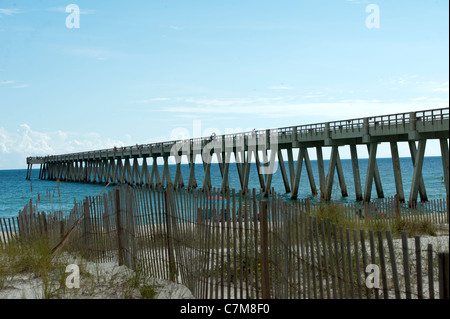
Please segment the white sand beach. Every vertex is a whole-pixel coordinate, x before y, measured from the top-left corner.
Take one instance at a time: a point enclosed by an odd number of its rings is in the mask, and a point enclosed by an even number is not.
[[[139,288],[131,287],[130,283],[135,277],[134,272],[125,266],[118,266],[117,261],[102,263],[98,263],[72,260],[71,263],[78,264],[85,271],[80,271],[80,288],[66,288],[63,295],[53,296],[50,298],[71,299],[139,299],[143,297]],[[0,292],[0,299],[40,299],[47,298],[47,294],[54,293],[59,287],[59,278],[56,276],[46,281],[40,276],[36,276],[31,273],[27,273],[14,276],[14,278],[8,278],[3,289]],[[185,286],[161,279],[149,278],[140,278],[139,287],[150,286],[154,291],[153,299],[190,299],[195,298]]]

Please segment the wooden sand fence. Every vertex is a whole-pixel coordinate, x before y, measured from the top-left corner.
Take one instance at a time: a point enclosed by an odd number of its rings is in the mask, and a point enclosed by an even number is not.
[[[45,212],[38,209],[38,204],[33,204],[31,200],[30,200],[19,213],[17,217],[5,218],[0,218],[0,248],[4,248],[8,242],[14,241],[33,240],[42,237],[48,239],[50,245],[57,244],[65,233],[68,223],[67,218],[63,215],[62,211]]]
[[[229,298],[362,299],[425,299],[448,298],[448,252],[441,252],[442,248],[422,237],[407,238],[407,234],[402,231],[400,239],[394,239],[391,231],[360,230],[343,228],[327,219],[320,219],[314,214],[320,205],[312,205],[310,200],[287,202],[274,192],[267,198],[262,198],[253,190],[245,194],[233,190],[223,193],[215,189],[193,190],[166,188],[120,186],[95,198],[89,197],[74,206],[70,214],[62,219],[64,226],[47,223],[47,232],[60,230],[58,241],[64,238],[66,247],[82,253],[88,259],[99,262],[117,262],[151,277],[166,279],[186,285],[196,298]],[[447,204],[431,204],[417,211],[423,212],[402,215],[402,207],[394,198],[363,205],[345,205],[348,217],[358,221],[397,218],[431,218],[441,223],[448,223],[448,212],[439,210]],[[28,209],[26,214],[35,217],[19,217],[17,221],[21,220],[18,234],[28,236],[28,227],[39,224],[37,233],[42,234],[38,216]],[[442,216],[432,216],[431,210],[440,207],[438,211]],[[8,225],[8,221],[0,219],[0,225]],[[370,212],[388,212],[379,215]],[[9,231],[2,229],[3,236]]]

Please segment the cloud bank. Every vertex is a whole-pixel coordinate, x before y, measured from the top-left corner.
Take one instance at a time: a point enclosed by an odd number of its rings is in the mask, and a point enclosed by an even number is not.
[[[126,136],[124,140],[119,140],[102,137],[98,132],[87,132],[83,133],[71,132],[67,132],[59,130],[48,132],[42,132],[33,130],[28,124],[22,124],[14,131],[10,131],[0,126],[0,169],[5,169],[22,168],[26,166],[26,156],[41,156],[77,152],[96,149],[111,148],[115,146],[123,146],[132,145],[131,136]]]

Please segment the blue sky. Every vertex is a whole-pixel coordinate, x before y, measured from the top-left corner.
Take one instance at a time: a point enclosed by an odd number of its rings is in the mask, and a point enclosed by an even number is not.
[[[445,0],[422,1],[412,0],[352,0],[208,1],[204,0],[100,1],[16,1],[0,0],[0,169],[24,168],[26,156],[54,154],[168,140],[180,129],[189,130],[191,137],[259,128],[271,128],[425,109],[448,107],[449,103],[449,2]],[[80,28],[67,28],[65,7],[72,3],[80,8]],[[379,8],[379,28],[367,28],[368,4],[376,4]],[[427,148],[427,155],[439,155],[439,144],[431,142]],[[389,156],[389,148],[382,146],[378,156]],[[402,146],[400,155],[408,156],[406,147]]]

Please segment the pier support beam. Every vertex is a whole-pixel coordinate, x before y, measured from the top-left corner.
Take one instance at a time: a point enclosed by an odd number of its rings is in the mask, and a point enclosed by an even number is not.
[[[428,200],[425,186],[422,175],[421,173],[417,180],[418,184],[418,190],[420,197],[421,201],[426,201]],[[409,145],[413,166],[416,167],[417,158],[418,158],[417,152],[416,145],[415,141],[409,141],[408,143]],[[419,142],[420,145],[420,141],[423,141],[421,139]],[[417,197],[416,195],[416,199],[417,201]]]
[[[263,171],[262,173],[262,169],[260,172],[261,164],[261,162],[259,156],[259,151],[257,150],[254,151],[255,157],[255,164],[258,178],[260,185],[260,189],[263,189],[263,191],[265,187],[264,176],[265,178]],[[266,155],[264,152],[266,151],[264,150],[263,149],[263,154],[264,162],[268,162],[265,159]]]
[[[289,180],[287,176],[286,169],[281,149],[278,149],[278,160],[281,171],[281,172],[286,194],[287,193],[291,193],[290,192]]]
[[[325,200],[330,200],[331,198],[332,190],[334,179],[335,170],[337,158],[338,156],[338,146],[332,146],[332,150],[331,151],[329,167],[326,179],[326,183],[325,192],[323,198]]]
[[[141,176],[140,172],[139,165],[137,157],[134,157],[133,159],[133,163],[131,173],[131,181],[130,179],[131,185],[135,184],[138,185],[142,185],[140,177]]]
[[[180,159],[176,164],[176,171],[174,179],[174,187],[178,187],[180,188],[184,187],[184,182],[181,170],[181,157]]]
[[[141,171],[141,179],[142,183],[146,185],[150,185],[151,183],[150,175],[148,167],[147,158],[148,157],[143,157],[143,159]]]
[[[151,171],[150,178],[150,182],[153,186],[153,180],[155,180],[155,181],[154,185],[159,186],[161,186],[161,180],[158,167],[157,158],[156,156],[153,156],[152,168]]]
[[[369,151],[369,158],[367,171],[366,178],[364,193],[364,201],[366,202],[370,202],[371,196],[372,186],[374,178],[376,161],[377,143],[372,143],[368,145]]]
[[[211,156],[210,160],[206,162],[203,160],[203,156],[202,155],[202,160],[204,171],[204,177],[203,184],[202,188],[204,189],[211,188],[212,186],[211,181],[211,177],[210,172],[212,156]]]
[[[243,151],[236,150],[234,154],[235,154],[235,159],[236,167],[238,175],[241,188],[242,191],[244,188],[244,179],[243,172],[244,168],[243,161],[242,161],[244,156]],[[242,156],[241,154],[242,152]]]
[[[133,183],[132,172],[130,163],[130,159],[128,157],[125,159],[125,163],[123,172],[123,176],[124,182],[130,185],[131,185],[135,184]]]
[[[79,180],[79,170],[78,161],[76,160],[75,159],[74,164],[72,177],[72,181],[74,182],[78,182]]]
[[[267,168],[265,177],[265,181],[264,196],[267,197],[270,195],[271,184],[274,172],[275,160],[275,158],[278,152],[274,150],[271,150],[270,153],[270,157],[268,165],[269,165]]]
[[[295,174],[294,165],[292,148],[288,148],[287,151],[288,160],[289,172],[289,178],[291,185],[291,192],[293,188],[293,184]]]
[[[343,171],[342,166],[340,159],[339,152],[337,153],[336,164],[336,169],[338,174],[338,178],[342,197],[347,197],[348,195],[347,189],[346,186],[345,179]]]
[[[375,184],[377,195],[378,198],[384,198],[384,194],[382,186],[382,184],[379,172],[377,163],[375,158],[375,161],[373,170],[373,177]],[[367,147],[368,152],[370,152],[369,147],[370,144],[368,144]]]
[[[116,174],[118,183],[123,184],[124,184],[124,167],[122,161],[122,159],[118,159],[117,161],[116,170]]]
[[[329,167],[327,175],[325,179],[325,191],[323,197],[321,194],[321,198],[325,200],[331,200],[332,191],[334,180],[335,171],[337,171],[341,193],[342,196],[344,197],[348,196],[345,180],[338,150],[338,146],[332,146],[332,151],[331,151]]]
[[[414,166],[413,179],[411,184],[411,188],[409,200],[409,206],[412,207],[416,205],[417,201],[417,197],[421,183],[423,183],[422,173],[422,169],[423,163],[426,144],[426,139],[422,140],[419,140],[418,149],[415,155]]]
[[[40,164],[39,177],[39,179],[42,179],[42,176],[43,164]]]
[[[244,162],[242,166],[243,170],[243,186],[242,190],[243,194],[246,194],[248,190],[248,186],[250,170],[252,155],[254,152],[254,151],[250,149],[247,151],[247,155],[245,157],[245,151],[243,152]]]
[[[231,151],[227,151],[222,153],[221,159],[225,161],[222,164],[223,168],[222,175],[222,179],[221,190],[224,192],[228,192],[229,188],[228,176],[230,160],[231,156]]]
[[[26,180],[30,180],[31,178],[31,176],[32,164],[28,164],[26,178]]]
[[[197,154],[194,152],[193,152],[189,154],[189,174],[188,185],[188,189],[195,188],[197,187],[197,183],[195,175],[195,163]]]
[[[162,185],[167,187],[169,184],[173,184],[172,181],[169,169],[168,161],[168,157],[169,156],[165,155],[163,157],[164,164],[163,165],[162,184]]]
[[[350,147],[352,166],[353,175],[354,181],[355,193],[357,201],[361,201],[363,198],[361,186],[361,182],[360,175],[358,158],[357,153],[357,149],[355,144],[351,144]]]
[[[111,183],[116,184],[117,182],[116,167],[116,163],[115,159],[110,159],[109,165],[108,166],[107,173],[108,179]]]
[[[396,193],[398,196],[400,202],[404,202],[405,200],[403,185],[402,180],[401,170],[399,157],[398,148],[397,142],[390,142],[391,153],[393,166],[394,180],[395,178]]]
[[[284,187],[284,191],[285,189],[286,193],[290,193],[291,192],[291,188],[289,186],[289,180],[287,176],[286,170],[286,166],[284,164],[283,154],[281,149],[278,149],[278,165],[280,165],[281,175],[281,176],[283,179]]]
[[[299,184],[300,180],[304,155],[306,151],[306,148],[300,148],[298,155],[296,167],[295,172],[296,173],[290,176],[294,175],[294,180],[292,181],[291,179],[292,190],[291,199],[296,199],[298,195]],[[293,167],[293,162],[292,165],[289,165]]]
[[[313,196],[316,196],[317,194],[317,190],[315,182],[312,168],[309,156],[308,151],[309,150],[305,149],[304,157],[305,163],[305,165],[309,181],[310,185],[311,192]]]
[[[324,169],[323,156],[322,147],[316,147],[316,153],[318,166],[319,178],[320,188],[321,198],[323,198],[325,194],[326,190],[326,183]]]

